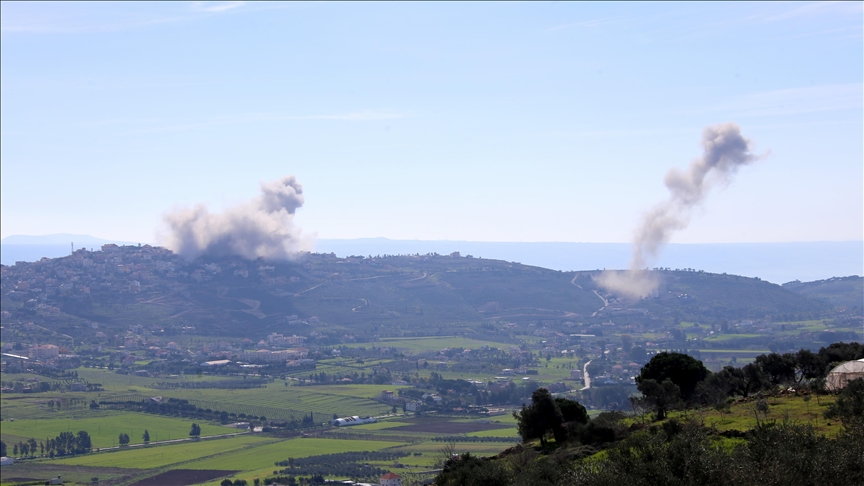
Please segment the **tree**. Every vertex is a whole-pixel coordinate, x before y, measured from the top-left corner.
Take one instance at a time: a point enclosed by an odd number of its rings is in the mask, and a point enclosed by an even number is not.
[[[142,437],[144,443],[147,444],[149,443],[150,439],[150,435],[147,429],[145,429],[143,434]]]
[[[790,383],[795,381],[795,359],[793,354],[789,353],[781,355],[776,353],[758,356],[755,361],[756,363],[768,377],[773,386],[785,383]]]
[[[5,442],[1,441],[0,442],[0,456],[5,457],[7,456],[7,446]]]
[[[190,433],[189,432],[190,437],[197,438],[199,437],[201,433],[201,429],[199,425],[197,423],[193,423],[191,426]]]
[[[641,370],[640,375],[635,378],[638,385],[644,380],[653,380],[660,384],[668,379],[680,389],[681,398],[689,402],[694,395],[698,383],[706,378],[709,372],[701,362],[686,354],[662,352],[653,357]]]
[[[646,351],[643,347],[639,346],[635,346],[630,349],[628,353],[631,360],[637,363],[644,363],[647,359],[647,355]]]
[[[846,387],[841,390],[836,400],[825,413],[825,418],[830,419],[836,418],[840,420],[846,428],[852,428],[853,426],[864,427],[864,379],[856,379],[848,383]]]
[[[656,420],[663,420],[667,411],[677,406],[681,399],[681,393],[679,387],[668,378],[661,383],[651,379],[645,379],[640,382],[638,387],[645,397],[650,407],[654,409],[656,414]]]
[[[810,380],[817,379],[824,376],[825,368],[825,364],[822,358],[817,354],[805,349],[800,349],[795,356],[796,383],[800,383],[804,380]]]
[[[84,453],[89,452],[92,448],[92,442],[88,432],[82,430],[77,433],[77,437],[74,437],[73,440],[77,446],[73,448],[75,453]]]
[[[741,368],[742,375],[738,391],[745,397],[749,396],[750,393],[754,393],[759,391],[766,387],[769,383],[768,378],[757,363],[751,363]]]
[[[128,434],[124,433],[120,433],[119,436],[119,442],[120,446],[125,446],[129,444],[130,440],[130,438]]]
[[[566,439],[566,431],[563,427],[563,417],[547,388],[539,388],[532,393],[530,408],[523,405],[521,411],[512,413],[518,424],[518,432],[522,438],[523,442],[538,438],[542,446],[546,446],[546,435],[550,432],[555,436],[556,441]]]
[[[553,399],[561,414],[564,422],[568,423],[575,422],[583,424],[587,423],[589,419],[587,411],[584,406],[577,401],[571,400],[564,398],[557,398]]]

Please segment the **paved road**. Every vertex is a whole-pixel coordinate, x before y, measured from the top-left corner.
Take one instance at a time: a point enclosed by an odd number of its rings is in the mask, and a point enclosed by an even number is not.
[[[591,361],[590,359],[583,367],[583,373],[585,385],[581,390],[585,390],[590,388],[590,377],[587,370],[588,365],[592,362]]]

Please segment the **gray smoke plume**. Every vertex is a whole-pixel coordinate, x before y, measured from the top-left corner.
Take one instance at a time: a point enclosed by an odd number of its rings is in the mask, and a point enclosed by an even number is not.
[[[693,160],[686,171],[675,168],[669,169],[663,181],[670,192],[670,196],[646,214],[641,225],[636,232],[630,269],[622,272],[605,272],[598,277],[598,282],[609,290],[634,298],[645,297],[657,288],[657,281],[645,268],[655,260],[663,246],[667,243],[674,232],[684,229],[688,226],[692,210],[700,205],[713,187],[730,183],[738,168],[764,157],[751,154],[751,142],[741,135],[739,125],[729,122],[707,127],[703,131],[701,143],[705,152],[702,156]]]
[[[212,214],[202,203],[195,207],[178,209],[164,215],[163,219],[171,231],[164,245],[186,258],[193,259],[203,255],[218,256],[235,255],[251,260],[261,257],[270,260],[283,260],[290,259],[309,245],[301,236],[301,231],[293,223],[295,211],[304,204],[302,187],[293,176],[286,176],[276,181],[261,183],[261,195],[244,204],[228,209],[219,214]]]

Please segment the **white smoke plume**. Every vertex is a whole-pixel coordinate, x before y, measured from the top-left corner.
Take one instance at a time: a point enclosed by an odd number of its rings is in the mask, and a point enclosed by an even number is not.
[[[294,225],[294,214],[304,203],[302,187],[293,176],[287,176],[275,181],[261,183],[261,195],[243,204],[230,208],[219,214],[210,213],[205,205],[200,204],[192,208],[180,208],[164,215],[163,219],[170,231],[165,242],[166,247],[187,258],[193,259],[203,255],[214,256],[225,256],[234,255],[251,260],[261,257],[270,260],[283,260],[290,259],[309,246],[307,241],[302,238],[300,229]]]
[[[675,167],[669,170],[663,180],[670,193],[669,197],[646,214],[635,235],[632,259],[629,270],[621,272],[604,272],[598,278],[599,283],[608,290],[633,298],[643,298],[655,290],[658,284],[656,278],[645,269],[655,260],[662,248],[669,240],[673,233],[684,229],[688,226],[693,209],[699,206],[713,187],[729,184],[739,168],[765,156],[756,156],[751,151],[751,141],[741,135],[739,125],[729,122],[706,127],[703,131],[701,143],[704,151],[702,156],[693,160],[685,172]]]

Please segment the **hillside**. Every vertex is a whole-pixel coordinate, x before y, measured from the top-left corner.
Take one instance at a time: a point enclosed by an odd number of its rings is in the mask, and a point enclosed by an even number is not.
[[[759,279],[691,271],[658,271],[661,286],[653,296],[638,302],[620,301],[600,288],[593,279],[597,272],[563,272],[503,261],[448,255],[429,255],[337,258],[334,254],[306,254],[295,262],[253,262],[232,258],[186,261],[161,247],[105,245],[101,251],[78,250],[72,256],[2,267],[2,307],[11,317],[31,319],[57,331],[95,333],[97,327],[122,329],[141,324],[159,326],[168,334],[192,327],[197,334],[261,337],[271,332],[307,334],[315,332],[341,340],[393,336],[452,334],[499,334],[502,339],[513,333],[524,333],[530,324],[543,323],[564,333],[576,332],[605,323],[659,327],[683,321],[713,323],[728,320],[775,318],[787,320],[831,316],[834,308],[821,298],[824,293],[813,292],[814,299]]]
[[[855,308],[859,314],[864,304],[864,277],[856,276],[847,276],[809,282],[794,281],[783,284],[784,288],[809,298],[824,300],[837,307],[844,307],[854,312]]]

